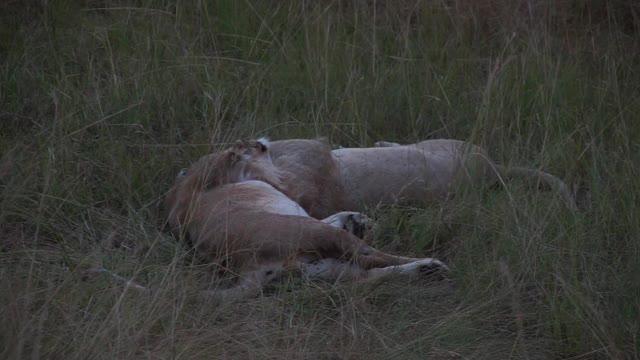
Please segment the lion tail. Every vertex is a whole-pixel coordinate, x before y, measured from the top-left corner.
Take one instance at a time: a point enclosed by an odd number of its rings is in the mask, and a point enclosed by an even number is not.
[[[496,165],[499,174],[504,178],[510,179],[517,177],[529,180],[535,180],[537,184],[543,184],[559,192],[567,207],[574,212],[578,210],[575,200],[568,186],[561,180],[555,176],[536,169],[534,169],[523,167],[507,167],[500,165]]]

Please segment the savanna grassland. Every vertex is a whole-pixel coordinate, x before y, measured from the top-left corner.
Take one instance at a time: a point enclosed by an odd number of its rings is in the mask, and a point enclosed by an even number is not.
[[[639,358],[640,346],[640,5],[631,0],[590,1],[516,0],[281,1],[239,0],[216,1],[14,0],[0,3],[0,358],[98,359],[133,358],[452,359],[544,359]],[[558,196],[515,181],[500,189],[460,191],[455,198],[420,209],[394,207],[371,211],[383,227],[370,241],[387,252],[441,258],[453,268],[451,287],[424,281],[383,284],[372,289],[353,284],[304,283],[292,278],[270,286],[262,297],[218,306],[199,296],[199,291],[218,284],[210,268],[165,230],[162,199],[179,169],[232,140],[265,135],[274,139],[325,136],[336,146],[369,146],[377,140],[408,142],[431,138],[461,138],[484,146],[498,163],[542,168],[566,181],[574,190],[580,209],[575,214],[564,207]],[[98,266],[152,288],[150,293],[128,288],[106,276],[87,276],[87,270]]]

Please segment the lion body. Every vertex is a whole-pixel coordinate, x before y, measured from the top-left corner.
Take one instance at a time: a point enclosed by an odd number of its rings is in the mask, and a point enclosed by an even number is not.
[[[538,170],[519,167],[506,168],[493,162],[481,147],[459,140],[435,139],[407,145],[381,142],[370,148],[342,148],[331,151],[324,142],[316,140],[285,140],[273,142],[272,155],[275,165],[282,174],[283,191],[302,206],[312,216],[319,218],[340,211],[359,211],[379,205],[402,204],[418,206],[447,198],[466,186],[473,186],[483,182],[491,184],[503,184],[508,178],[522,177],[558,191],[570,209],[575,210],[575,203],[567,186],[556,177]]]
[[[441,156],[423,152],[414,148],[399,148],[352,148],[334,150],[333,155],[340,171],[341,181],[344,191],[345,205],[347,209],[361,209],[375,207],[381,204],[415,204],[419,198],[421,203],[443,198],[447,192],[452,172],[447,159]]]

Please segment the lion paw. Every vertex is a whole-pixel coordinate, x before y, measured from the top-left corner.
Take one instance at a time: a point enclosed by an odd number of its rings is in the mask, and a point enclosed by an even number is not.
[[[447,279],[450,273],[449,267],[442,262],[436,259],[430,258],[419,260],[414,262],[406,265],[411,269],[413,274],[416,276],[427,278],[434,278],[438,280],[442,280]]]
[[[351,233],[360,238],[364,238],[365,234],[369,232],[374,228],[375,224],[374,220],[361,213],[354,213],[348,215],[344,224],[342,228],[346,231]]]
[[[323,220],[322,221],[332,226],[340,228],[360,238],[363,238],[365,234],[372,230],[375,226],[375,221],[363,214],[358,212],[345,211],[333,215]]]

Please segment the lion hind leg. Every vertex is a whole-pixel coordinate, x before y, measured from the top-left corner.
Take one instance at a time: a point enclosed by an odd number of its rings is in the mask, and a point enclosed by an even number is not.
[[[377,141],[379,142],[375,142],[373,146],[376,147],[397,147],[402,146],[401,144],[393,142],[381,141]]]
[[[334,258],[354,263],[366,270],[373,268],[380,268],[389,266],[406,264],[421,259],[415,258],[392,255],[376,249],[370,246],[360,239],[348,232],[321,222],[304,219],[306,221],[308,233],[304,235],[304,241],[299,241],[297,250],[299,254],[308,254],[317,258]]]
[[[302,262],[298,265],[304,277],[308,279],[319,279],[327,281],[362,281],[366,282],[371,281],[382,280],[396,276],[410,278],[416,278],[425,276],[438,275],[444,277],[450,272],[449,268],[443,263],[437,259],[427,258],[420,259],[403,265],[395,265],[379,268],[374,268],[366,270],[355,264],[332,258],[325,258],[310,263]]]
[[[335,230],[334,236],[329,238],[326,237],[315,239],[318,246],[308,249],[313,253],[314,249],[332,249],[329,251],[325,251],[325,255],[321,258],[330,258],[334,257],[344,261],[352,262],[366,270],[373,268],[380,268],[395,265],[400,265],[410,263],[419,259],[415,258],[392,255],[376,249],[366,244],[364,241],[345,231],[331,228]]]
[[[383,268],[410,264],[419,261],[425,260],[425,258],[420,258],[408,257],[390,254],[379,250],[365,244],[363,244],[353,257],[353,261],[367,270],[378,268]]]
[[[450,269],[442,262],[436,259],[430,258],[424,258],[413,262],[401,265],[370,269],[367,273],[369,280],[373,280],[385,278],[398,275],[413,278],[424,276],[436,275],[445,276],[450,272]]]

